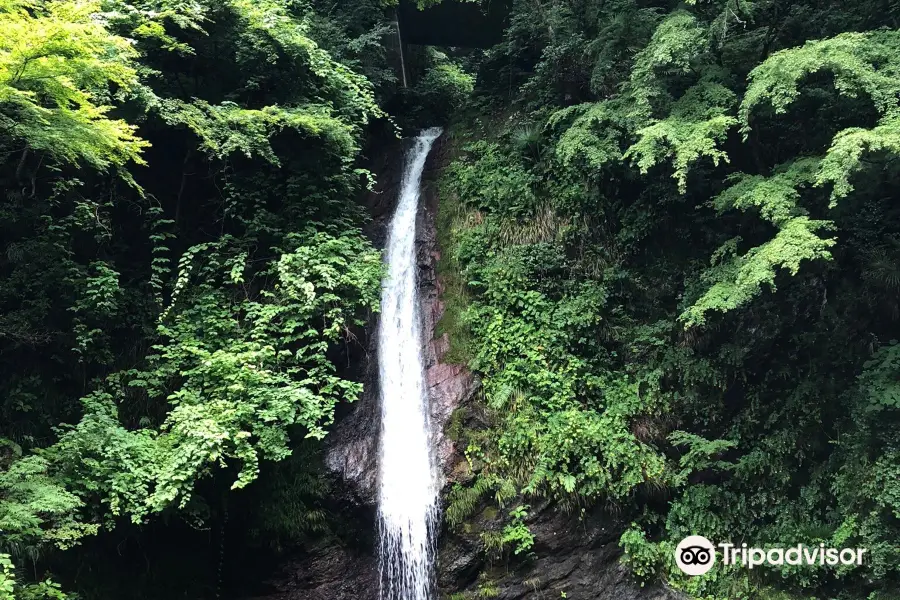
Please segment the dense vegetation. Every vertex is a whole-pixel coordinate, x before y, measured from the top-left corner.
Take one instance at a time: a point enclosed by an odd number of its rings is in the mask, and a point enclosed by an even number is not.
[[[387,122],[378,98],[394,81],[382,50],[383,8],[379,2],[358,2],[327,17],[313,4],[273,1],[182,2],[158,1],[4,0],[0,5],[0,184],[5,191],[0,214],[3,250],[0,267],[0,515],[0,598],[61,598],[67,590],[42,575],[60,550],[75,547],[86,537],[119,525],[118,543],[137,535],[120,527],[174,516],[197,526],[227,517],[221,495],[254,482],[264,460],[282,461],[304,440],[322,439],[338,404],[356,398],[362,386],[338,372],[335,352],[378,303],[380,255],[359,232],[366,216],[355,200],[368,175],[357,164],[364,137],[375,121]],[[91,582],[82,576],[77,585],[88,595],[141,597],[133,582]],[[103,554],[70,556],[59,569],[100,568]],[[315,526],[317,512],[311,510],[289,518]],[[180,595],[191,590],[190,578],[169,583]]]
[[[504,42],[476,59],[478,86],[467,117],[453,128],[456,157],[443,176],[442,235],[451,255],[442,266],[451,292],[443,330],[450,333],[455,355],[483,375],[488,430],[461,432],[476,479],[453,490],[448,516],[452,524],[463,522],[485,497],[515,509],[504,528],[483,534],[487,544],[525,554],[533,541],[527,531],[527,502],[548,497],[577,510],[610,509],[631,523],[620,539],[625,561],[641,580],[662,579],[695,597],[889,598],[900,586],[900,406],[898,402],[900,215],[897,210],[900,97],[900,34],[895,3],[715,0],[676,2],[622,0],[515,1]],[[869,548],[870,560],[860,568],[781,567],[753,570],[716,568],[704,577],[687,578],[674,567],[674,545],[687,534],[760,546],[820,545]]]
[[[364,160],[401,127],[445,122],[453,157],[442,175],[439,223],[452,359],[467,363],[484,381],[483,428],[452,426],[472,466],[471,481],[452,490],[446,515],[450,527],[463,524],[484,501],[503,506],[497,529],[483,532],[486,550],[530,561],[529,504],[544,498],[587,516],[605,509],[624,521],[623,559],[639,581],[663,581],[698,598],[893,598],[900,585],[900,213],[892,203],[900,188],[900,8],[890,0],[756,0],[514,0],[502,43],[489,50],[420,51],[412,88],[399,91],[389,43],[391,1],[0,0],[0,355],[0,599],[218,597],[223,580],[223,540],[230,505],[250,545],[277,547],[335,530],[329,483],[317,470],[319,449],[339,406],[362,391],[351,364],[358,331],[377,307],[381,256],[361,232],[368,218],[357,199],[371,179]],[[719,541],[866,547],[869,560],[860,568],[717,570],[688,579],[673,567],[673,544],[691,532]],[[118,573],[125,555],[141,567]]]

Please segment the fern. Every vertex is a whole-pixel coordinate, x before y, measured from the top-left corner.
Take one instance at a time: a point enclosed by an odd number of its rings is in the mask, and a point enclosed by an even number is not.
[[[457,528],[473,515],[484,498],[494,487],[494,483],[489,477],[477,476],[470,488],[455,483],[448,496],[445,512],[445,521],[453,528]]]

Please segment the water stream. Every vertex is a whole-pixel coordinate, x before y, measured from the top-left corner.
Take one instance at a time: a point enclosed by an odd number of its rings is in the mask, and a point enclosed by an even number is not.
[[[381,420],[379,455],[379,492],[378,503],[380,600],[430,600],[432,585],[435,547],[434,534],[437,517],[438,478],[432,449],[423,361],[423,345],[417,284],[417,264],[415,248],[416,220],[422,174],[427,156],[434,141],[442,133],[438,127],[421,131],[407,155],[398,205],[389,227],[386,255],[387,275],[383,285],[378,340]]]

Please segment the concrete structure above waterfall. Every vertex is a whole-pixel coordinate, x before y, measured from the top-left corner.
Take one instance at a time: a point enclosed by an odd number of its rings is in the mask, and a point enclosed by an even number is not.
[[[421,10],[417,6],[415,0],[400,0],[397,10],[398,23],[403,44],[482,48],[487,48],[501,41],[510,10],[512,0],[444,0],[440,3]]]

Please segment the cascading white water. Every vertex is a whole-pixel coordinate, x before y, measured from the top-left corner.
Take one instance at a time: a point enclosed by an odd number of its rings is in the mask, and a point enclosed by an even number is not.
[[[423,351],[416,277],[415,229],[421,178],[427,156],[434,141],[442,132],[438,127],[421,131],[407,157],[398,206],[390,224],[386,252],[387,274],[382,291],[378,344],[381,416],[379,459],[379,496],[378,513],[380,552],[381,600],[428,600],[431,591],[434,556],[434,527],[437,516],[437,476],[432,450],[423,362]]]

